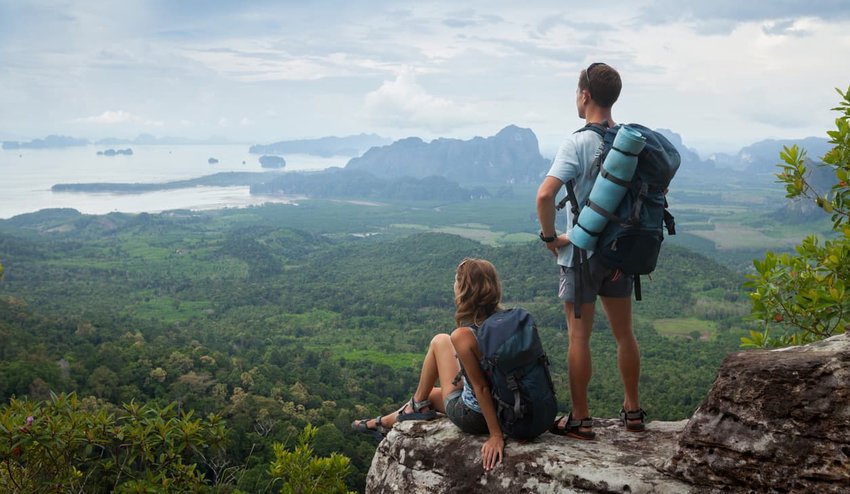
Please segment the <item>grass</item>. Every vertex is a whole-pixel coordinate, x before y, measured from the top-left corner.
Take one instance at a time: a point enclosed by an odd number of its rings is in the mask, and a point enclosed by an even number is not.
[[[500,232],[495,232],[488,229],[480,228],[475,228],[459,226],[444,226],[446,227],[435,228],[433,231],[455,235],[473,240],[487,245],[494,246],[498,244],[498,241],[504,234]]]
[[[385,365],[393,369],[405,369],[416,368],[420,366],[424,355],[423,353],[391,353],[375,350],[352,349],[349,347],[336,346],[331,349],[335,357],[340,357],[348,361],[366,362],[381,365]],[[328,349],[324,346],[311,346],[304,347],[308,349],[319,351]]]
[[[129,309],[135,317],[143,319],[155,319],[170,323],[185,321],[204,315],[205,311],[212,310],[212,303],[208,301],[181,301],[168,297],[158,297],[150,299],[135,306]]]
[[[699,341],[708,341],[713,340],[716,334],[716,323],[694,318],[671,318],[669,319],[656,319],[653,323],[659,334],[670,337],[678,337],[691,338],[695,331],[699,334]]]
[[[694,230],[689,233],[703,237],[714,242],[718,249],[724,250],[761,248],[770,249],[789,247],[799,242],[804,236],[803,232],[789,230],[783,234],[774,230],[763,231],[759,229],[739,223],[723,222],[714,222],[715,230]]]

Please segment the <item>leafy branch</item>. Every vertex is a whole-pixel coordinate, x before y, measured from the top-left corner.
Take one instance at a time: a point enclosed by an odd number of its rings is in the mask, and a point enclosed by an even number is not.
[[[850,87],[845,91],[837,90],[843,99],[834,110],[842,113],[835,121],[836,129],[828,132],[833,148],[823,156],[824,166],[832,167],[836,182],[826,194],[819,194],[807,179],[809,171],[806,161],[806,152],[795,146],[784,148],[780,155],[784,163],[778,166],[783,170],[776,176],[786,187],[786,197],[793,199],[802,198],[810,200],[831,216],[835,237],[821,243],[815,235],[809,235],[797,246],[795,255],[766,252],[764,260],[754,260],[755,274],[750,276],[746,286],[751,288],[752,316],[763,324],[763,331],[751,331],[749,337],[742,338],[742,347],[773,347],[804,344],[844,332],[850,327],[850,300],[847,290],[850,279],[850,185]],[[778,334],[769,331],[773,327],[779,329]]]

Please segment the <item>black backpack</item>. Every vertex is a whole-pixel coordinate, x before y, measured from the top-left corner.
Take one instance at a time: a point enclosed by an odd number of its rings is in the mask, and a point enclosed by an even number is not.
[[[667,189],[681,162],[680,154],[669,140],[659,133],[639,124],[628,124],[629,127],[641,133],[646,139],[645,148],[637,155],[637,166],[632,180],[625,184],[627,191],[615,211],[609,213],[599,208],[593,208],[609,220],[599,236],[593,255],[600,255],[605,264],[618,268],[634,278],[634,294],[636,300],[641,300],[640,275],[647,275],[654,271],[664,236],[663,231],[665,226],[669,235],[675,235],[674,217],[670,214],[665,196]],[[600,151],[592,166],[598,174],[621,126],[607,128],[607,122],[589,124],[575,132],[594,131],[604,139]],[[574,221],[578,219],[580,209],[571,181],[566,184],[567,195],[556,208],[562,209],[568,200],[571,204]],[[581,278],[587,275],[587,259],[585,250],[575,247],[579,256],[577,290],[578,295]],[[580,300],[575,300],[575,317],[580,317]]]
[[[550,428],[557,412],[557,405],[553,383],[549,371],[549,362],[539,337],[536,325],[531,315],[523,308],[514,308],[492,314],[475,333],[482,357],[480,364],[490,383],[497,415],[503,433],[507,436],[522,440],[533,439]]]

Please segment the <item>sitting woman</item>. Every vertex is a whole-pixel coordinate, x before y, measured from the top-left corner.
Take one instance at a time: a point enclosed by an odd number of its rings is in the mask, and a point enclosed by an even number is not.
[[[375,419],[354,421],[351,426],[355,431],[379,435],[385,434],[397,421],[412,420],[430,420],[436,417],[436,412],[442,412],[464,432],[475,434],[489,433],[490,437],[481,448],[483,467],[487,470],[494,468],[502,459],[504,447],[504,437],[498,421],[489,383],[479,363],[481,355],[474,331],[492,314],[501,310],[501,287],[495,267],[489,261],[478,259],[465,259],[457,267],[454,285],[455,319],[458,326],[450,335],[443,333],[436,335],[431,342],[423,363],[418,386],[410,401],[398,411]],[[462,363],[465,373],[461,384],[457,378]],[[441,386],[435,386],[438,378]]]

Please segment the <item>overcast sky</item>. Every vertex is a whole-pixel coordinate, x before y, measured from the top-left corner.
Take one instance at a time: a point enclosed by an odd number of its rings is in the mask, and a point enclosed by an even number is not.
[[[0,0],[0,140],[36,138],[53,133],[89,138],[134,137],[140,133],[197,138],[215,135],[246,143],[373,132],[389,138],[490,136],[509,123],[533,129],[545,152],[552,153],[564,136],[580,125],[573,103],[578,72],[592,62],[605,61],[619,70],[625,85],[614,112],[615,119],[672,129],[701,154],[734,150],[760,139],[823,136],[835,118],[836,88],[850,86],[850,0],[582,1],[266,1],[84,1]]]

